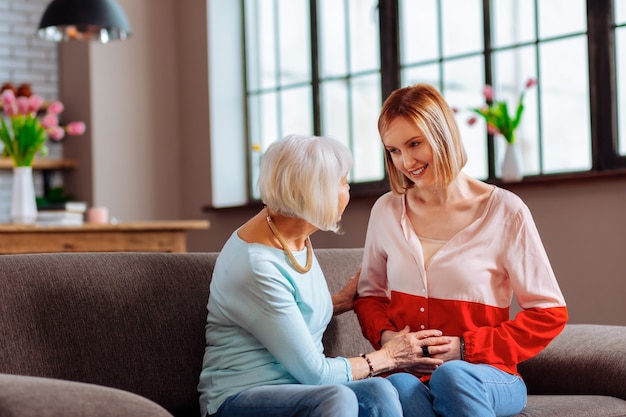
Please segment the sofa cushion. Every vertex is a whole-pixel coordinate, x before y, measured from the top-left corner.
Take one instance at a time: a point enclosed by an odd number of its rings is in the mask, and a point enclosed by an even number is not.
[[[529,395],[527,405],[523,411],[514,417],[597,417],[601,416],[606,417],[622,417],[626,416],[626,401],[617,398],[606,396],[580,395]]]
[[[529,387],[529,394],[559,395],[563,394],[600,395],[609,395],[626,400],[626,357],[623,352],[626,341],[626,326],[620,326],[592,324],[568,324],[559,336],[552,341],[543,351],[533,358],[519,365],[519,371]]]
[[[6,417],[28,417],[32,416],[43,417],[117,417],[122,416],[145,417],[173,417],[167,411],[157,404],[142,397],[120,390],[89,384],[35,377],[0,374],[0,394],[1,416]]]

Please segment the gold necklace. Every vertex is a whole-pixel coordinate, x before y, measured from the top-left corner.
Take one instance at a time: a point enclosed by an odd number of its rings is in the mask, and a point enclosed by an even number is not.
[[[312,265],[312,249],[310,240],[308,236],[305,242],[305,246],[307,251],[307,256],[306,265],[303,267],[298,263],[290,249],[288,247],[283,237],[278,230],[275,225],[269,213],[269,208],[268,213],[266,217],[267,222],[271,230],[274,235],[278,240],[281,245],[284,252],[286,254],[292,265],[298,272],[302,273],[306,273],[311,269]]]

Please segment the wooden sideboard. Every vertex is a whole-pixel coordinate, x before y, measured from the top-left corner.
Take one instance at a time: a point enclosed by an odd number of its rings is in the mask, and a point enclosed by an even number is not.
[[[81,226],[48,226],[0,224],[0,254],[14,254],[60,252],[186,252],[186,233],[191,230],[204,230],[209,228],[209,222],[205,220],[180,220],[176,221],[153,221],[133,222],[114,224],[91,224],[87,223]]]

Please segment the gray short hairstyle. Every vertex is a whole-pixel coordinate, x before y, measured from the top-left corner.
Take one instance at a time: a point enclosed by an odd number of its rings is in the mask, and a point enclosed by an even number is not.
[[[348,174],[352,166],[352,156],[350,150],[341,142],[327,137],[290,135],[271,144],[262,157],[258,185],[263,203],[272,210],[286,216],[302,218],[320,230],[338,232],[340,215],[338,211],[340,183]]]

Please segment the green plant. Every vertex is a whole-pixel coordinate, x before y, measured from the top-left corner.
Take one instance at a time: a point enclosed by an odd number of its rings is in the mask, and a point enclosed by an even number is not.
[[[507,102],[495,100],[493,89],[489,84],[484,87],[483,92],[486,102],[484,107],[470,109],[484,118],[487,124],[488,132],[492,134],[501,134],[508,143],[512,144],[516,142],[515,132],[521,121],[524,109],[523,99],[528,90],[537,84],[537,79],[530,78],[526,83],[520,95],[515,113],[510,116]],[[472,117],[467,121],[471,125],[476,124],[476,118]]]
[[[1,122],[0,134],[4,147],[3,153],[7,156],[12,158],[15,166],[31,166],[35,155],[41,151],[43,155],[47,154],[47,149],[45,145],[47,138],[44,127],[42,127],[37,118],[29,115],[16,115],[11,117],[11,131],[3,118]]]
[[[43,197],[36,196],[36,204],[38,208],[41,208],[50,205],[54,204],[63,203],[74,200],[74,196],[70,194],[66,194],[63,186],[52,187],[48,192],[47,195]]]

